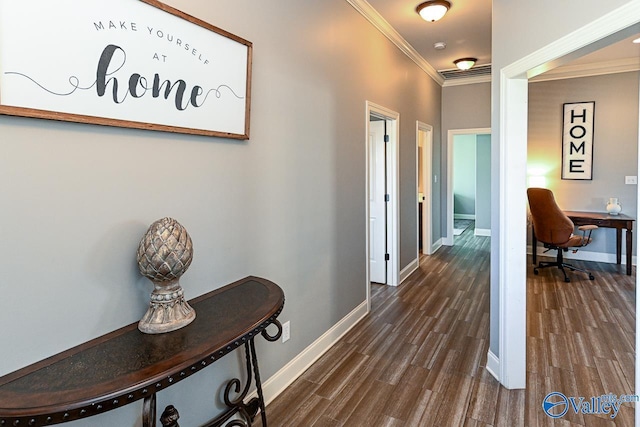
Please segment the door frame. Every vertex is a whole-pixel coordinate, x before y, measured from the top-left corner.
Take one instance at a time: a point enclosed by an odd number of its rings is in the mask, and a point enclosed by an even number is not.
[[[417,218],[422,217],[423,230],[420,230],[419,225],[420,221],[417,221],[417,235],[422,232],[422,239],[423,243],[422,254],[430,255],[434,252],[432,240],[432,219],[433,215],[432,210],[432,158],[433,136],[433,126],[416,120],[416,171],[419,167],[418,157],[419,153],[418,149],[419,145],[420,132],[426,133],[422,153],[422,175],[423,179],[422,186],[426,195],[423,205],[422,213],[419,209],[419,203],[417,203]],[[419,181],[420,171],[416,175],[417,184],[416,189],[420,188]],[[417,241],[417,259],[420,259],[419,243]],[[418,199],[418,194],[415,198]]]
[[[497,305],[498,319],[491,318],[491,333],[498,333],[498,355],[489,350],[487,369],[508,389],[525,388],[526,384],[526,191],[526,167],[528,108],[528,79],[557,66],[564,60],[573,59],[606,46],[602,43],[605,39],[637,24],[640,13],[640,2],[634,1],[628,3],[496,72],[493,78],[493,84],[498,85],[500,101],[498,105],[499,129],[498,137],[492,139],[492,161],[499,173],[492,177],[492,230],[494,223],[499,231],[497,238],[492,239],[491,254],[491,271],[497,273],[491,284],[491,301]],[[637,351],[640,335],[636,333],[636,374],[640,371]],[[640,411],[636,410],[636,425],[640,425]],[[640,317],[636,316],[636,332],[639,326]],[[639,308],[639,299],[636,294],[636,313]],[[640,275],[636,275],[636,289],[640,281]],[[636,375],[636,390],[640,382],[640,378]],[[637,233],[634,238],[637,248],[638,240]],[[492,308],[492,318],[496,314]]]
[[[366,100],[365,111],[365,167],[365,211],[366,225],[365,235],[366,289],[367,311],[371,311],[370,272],[369,259],[370,253],[369,246],[370,242],[369,219],[369,190],[370,186],[369,165],[369,123],[371,115],[386,120],[389,139],[387,150],[387,162],[386,166],[387,180],[387,187],[390,199],[387,208],[387,236],[389,259],[387,271],[387,285],[395,286],[399,284],[399,178],[399,143],[400,113]]]
[[[478,135],[491,134],[491,128],[471,128],[469,129],[460,129],[448,130],[447,139],[447,173],[446,177],[447,199],[447,211],[446,226],[447,234],[443,240],[443,244],[447,246],[453,246],[454,242],[453,226],[454,224],[454,197],[453,186],[454,152],[454,138],[458,135]]]

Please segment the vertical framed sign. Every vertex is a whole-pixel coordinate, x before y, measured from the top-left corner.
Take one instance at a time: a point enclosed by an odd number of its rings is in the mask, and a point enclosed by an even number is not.
[[[593,143],[594,121],[595,101],[588,102],[568,103],[563,104],[563,124],[562,147],[562,179],[571,180],[591,180],[593,169]]]
[[[10,115],[241,139],[249,139],[251,87],[252,43],[187,14],[155,0],[0,0],[0,113]]]

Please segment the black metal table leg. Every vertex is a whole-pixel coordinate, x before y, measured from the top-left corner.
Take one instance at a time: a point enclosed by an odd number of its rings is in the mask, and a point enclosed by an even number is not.
[[[142,423],[143,427],[156,427],[156,397],[155,392],[149,396],[145,397],[143,403],[143,418]]]

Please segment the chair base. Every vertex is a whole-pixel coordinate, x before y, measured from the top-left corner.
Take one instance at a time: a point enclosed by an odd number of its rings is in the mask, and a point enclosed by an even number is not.
[[[569,282],[571,281],[565,270],[566,267],[572,271],[578,271],[583,272],[587,274],[590,280],[594,280],[595,278],[592,273],[584,269],[574,266],[563,261],[562,249],[558,249],[558,253],[555,262],[539,262],[538,266],[534,268],[534,274],[539,275],[539,269],[551,267],[556,267],[561,270],[564,276],[564,281]]]

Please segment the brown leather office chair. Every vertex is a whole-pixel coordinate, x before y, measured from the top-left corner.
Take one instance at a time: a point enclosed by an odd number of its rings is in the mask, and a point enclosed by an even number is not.
[[[557,205],[553,194],[550,190],[542,188],[528,188],[527,193],[533,226],[533,231],[538,241],[542,243],[547,250],[557,250],[556,262],[540,262],[538,266],[534,267],[534,274],[538,274],[538,269],[555,266],[563,272],[565,282],[571,282],[564,269],[565,267],[573,271],[577,270],[587,273],[590,280],[594,280],[594,276],[588,271],[563,262],[563,253],[572,248],[584,247],[591,242],[591,232],[599,227],[595,225],[585,225],[578,228],[582,231],[582,236],[573,234],[574,224]],[[574,253],[579,249],[573,249]]]

